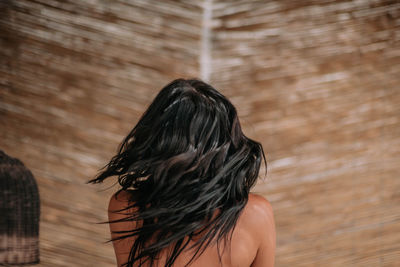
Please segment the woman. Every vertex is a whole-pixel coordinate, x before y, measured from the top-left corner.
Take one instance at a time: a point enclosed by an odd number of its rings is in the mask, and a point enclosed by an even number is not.
[[[226,267],[237,266],[269,267],[274,265],[275,237],[275,229],[272,209],[270,204],[265,198],[250,193],[250,188],[256,183],[261,163],[265,158],[261,144],[246,137],[242,132],[235,107],[224,96],[211,86],[197,79],[176,79],[162,89],[138,122],[119,147],[118,152],[96,177],[89,182],[98,183],[109,177],[116,175],[122,188],[109,200],[109,223],[118,266],[199,266],[203,267],[222,266]]]

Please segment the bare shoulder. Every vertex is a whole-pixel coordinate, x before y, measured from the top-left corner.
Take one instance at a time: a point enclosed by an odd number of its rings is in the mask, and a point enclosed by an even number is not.
[[[126,191],[122,191],[118,193],[114,193],[111,197],[109,201],[108,211],[111,212],[117,211],[127,207],[129,205],[130,193]]]
[[[119,236],[112,232],[119,231],[132,230],[132,228],[136,227],[136,222],[129,219],[130,216],[135,213],[136,210],[132,207],[132,202],[130,202],[130,193],[126,191],[121,191],[121,192],[113,194],[109,200],[108,213],[109,224],[112,235],[112,237]]]
[[[109,201],[108,211],[109,225],[111,234],[111,238],[114,239],[113,244],[118,266],[122,266],[122,264],[128,261],[130,250],[134,242],[134,237],[128,237],[121,239],[117,239],[126,235],[122,232],[132,231],[137,227],[136,222],[129,220],[130,215],[134,212],[131,208],[128,208],[130,204],[130,193],[126,191],[121,191],[120,193],[116,193],[112,195]]]
[[[249,194],[249,197],[248,202],[245,208],[245,212],[248,219],[257,222],[263,222],[273,220],[273,209],[271,203],[264,197],[260,195],[254,194]]]
[[[246,228],[249,233],[254,237],[256,243],[260,244],[260,237],[264,235],[269,235],[275,232],[275,228],[274,219],[273,209],[271,203],[264,197],[260,195],[254,194],[250,194],[246,205],[242,213],[240,218],[242,227]]]
[[[272,267],[274,264],[274,260],[276,241],[276,234],[273,210],[271,203],[264,197],[256,194],[250,194],[248,202],[243,213],[248,230],[254,238],[254,239],[257,244],[257,252],[251,266],[254,267]]]

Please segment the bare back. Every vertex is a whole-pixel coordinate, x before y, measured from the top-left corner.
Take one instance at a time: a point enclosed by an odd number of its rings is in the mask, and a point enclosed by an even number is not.
[[[250,193],[248,202],[239,218],[232,236],[232,242],[222,251],[222,261],[220,262],[216,245],[212,245],[206,248],[203,254],[192,263],[189,267],[211,267],[215,266],[232,267],[272,267],[274,264],[274,259],[276,239],[275,226],[273,212],[271,205],[264,197]],[[118,214],[113,211],[126,207],[128,199],[128,193],[123,191],[119,194],[117,198],[113,194],[109,204],[109,220],[123,219],[124,215]],[[113,243],[118,265],[119,267],[128,260],[129,251],[135,239],[122,239],[124,240],[114,241]],[[131,222],[122,222],[118,223],[111,223],[110,228],[111,232],[116,231],[133,230],[136,226]],[[194,251],[184,250],[175,261],[174,266],[180,267],[185,265],[193,255]],[[159,260],[155,266],[162,267],[168,251],[163,251]],[[116,234],[112,234],[113,238],[119,236]]]

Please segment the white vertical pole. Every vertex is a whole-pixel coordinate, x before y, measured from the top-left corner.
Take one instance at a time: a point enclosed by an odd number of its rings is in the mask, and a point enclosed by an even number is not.
[[[201,38],[201,48],[200,59],[201,79],[206,82],[209,82],[210,78],[211,70],[211,38],[212,16],[212,0],[204,0],[203,5],[202,31]]]

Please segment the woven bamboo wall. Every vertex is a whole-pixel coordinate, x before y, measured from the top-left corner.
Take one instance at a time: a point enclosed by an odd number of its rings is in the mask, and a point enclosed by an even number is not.
[[[236,104],[246,133],[263,143],[269,164],[267,182],[259,184],[254,190],[267,196],[274,206],[277,228],[277,247],[276,266],[395,266],[400,260],[400,183],[398,166],[400,162],[400,3],[393,1],[198,1],[191,0],[171,1],[54,1],[38,0],[34,1],[2,1],[0,5],[0,148],[23,161],[32,171],[38,181],[42,207],[40,235],[41,266],[113,266],[115,262],[111,245],[102,243],[109,237],[107,226],[94,224],[106,219],[107,199],[115,189],[101,191],[112,184],[97,187],[84,184],[112,156],[120,142],[161,87],[176,77],[205,77]]]
[[[274,206],[277,226],[277,266],[398,266],[400,259],[400,81],[400,3],[384,1],[279,1],[260,1],[222,1],[216,4],[213,17],[212,81],[233,98],[248,126],[247,130],[255,138],[262,141],[268,155],[269,165],[267,183],[260,184],[257,190],[266,194]]]
[[[42,266],[115,266],[114,254],[111,244],[104,244],[109,238],[108,226],[94,224],[106,220],[106,208],[109,197],[115,190],[99,191],[102,187],[90,186],[85,184],[111,157],[124,136],[128,133],[161,86],[178,76],[195,76],[199,68],[198,55],[201,21],[201,9],[192,3],[161,3],[154,1],[134,1],[130,4],[111,1],[44,1],[14,1],[2,6],[1,31],[1,90],[0,117],[2,124],[0,139],[0,147],[10,154],[23,160],[37,178],[41,195],[42,212],[40,233]]]

